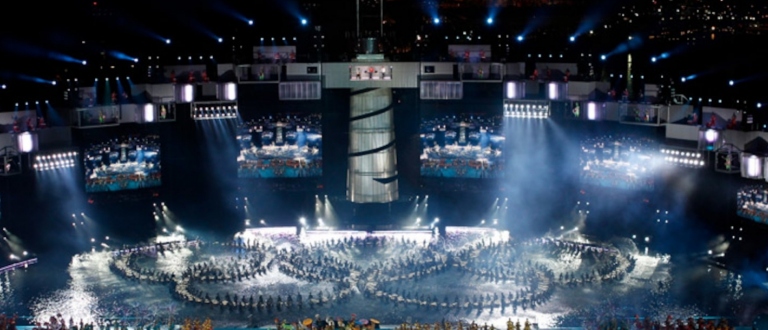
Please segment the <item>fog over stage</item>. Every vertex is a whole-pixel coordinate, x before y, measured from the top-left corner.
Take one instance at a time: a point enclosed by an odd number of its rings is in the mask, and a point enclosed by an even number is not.
[[[157,237],[152,244],[116,251],[94,251],[73,256],[66,270],[69,281],[60,288],[48,291],[43,278],[63,276],[36,268],[4,274],[2,280],[3,310],[24,313],[20,300],[29,295],[33,296],[29,311],[36,321],[43,321],[56,314],[87,322],[120,322],[132,327],[179,322],[185,318],[211,318],[217,327],[270,325],[276,317],[294,322],[315,315],[346,318],[352,313],[381,320],[385,324],[399,324],[403,322],[476,321],[503,327],[507,320],[529,320],[541,328],[588,325],[606,314],[628,319],[637,314],[661,320],[668,315],[683,318],[706,315],[704,311],[724,311],[722,305],[739,300],[742,294],[740,277],[724,270],[695,264],[673,265],[669,256],[638,250],[631,238],[615,238],[607,242],[590,240],[575,229],[519,241],[513,233],[480,227],[445,227],[438,236],[434,230],[413,230],[374,232],[350,231],[307,231],[291,227],[262,227],[239,232],[230,241],[220,242],[197,239],[189,240],[180,235]],[[682,290],[699,292],[705,298],[692,300],[678,293]]]

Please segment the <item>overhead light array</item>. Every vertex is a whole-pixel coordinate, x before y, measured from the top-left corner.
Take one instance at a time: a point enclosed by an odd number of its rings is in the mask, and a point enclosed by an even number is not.
[[[222,104],[218,105],[206,104],[194,104],[192,108],[192,116],[194,120],[203,120],[226,119],[234,119],[238,118],[238,105],[229,103],[231,104]]]
[[[58,153],[46,155],[39,155],[35,156],[33,167],[36,171],[42,171],[58,169],[65,168],[70,168],[75,167],[76,162],[78,153],[76,152],[65,152],[63,153]]]
[[[550,118],[551,110],[549,104],[535,103],[537,104],[526,103],[528,104],[520,103],[505,103],[504,106],[504,117],[525,118]]]
[[[701,167],[705,166],[705,162],[704,157],[701,152],[693,151],[680,150],[668,149],[661,149],[661,152],[666,162],[680,166],[687,167]]]

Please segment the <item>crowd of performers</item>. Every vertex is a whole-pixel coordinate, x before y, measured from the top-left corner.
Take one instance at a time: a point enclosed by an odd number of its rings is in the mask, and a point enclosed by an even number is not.
[[[626,137],[604,136],[585,140],[581,142],[581,179],[584,183],[598,186],[637,190],[654,190],[654,169],[651,160],[652,154],[658,150],[653,141],[648,139],[638,139]]]
[[[768,189],[762,185],[753,185],[740,189],[737,193],[737,214],[742,217],[761,223],[768,223]]]
[[[278,313],[282,311],[317,308],[344,303],[357,294],[397,306],[413,306],[429,310],[458,311],[479,311],[509,308],[513,311],[534,309],[550,300],[558,286],[586,286],[594,283],[620,281],[634,267],[634,259],[622,255],[615,249],[579,243],[548,239],[518,242],[512,240],[496,241],[486,239],[461,242],[457,239],[441,238],[419,241],[402,238],[367,236],[329,239],[312,243],[300,242],[296,238],[274,239],[260,237],[237,240],[223,244],[196,241],[124,250],[114,254],[110,264],[112,270],[130,280],[170,285],[174,297],[180,301],[217,307],[232,312]],[[210,293],[203,288],[208,284],[254,281],[257,287],[259,278],[272,270],[312,284],[312,288],[305,292],[250,294],[238,291]],[[436,276],[449,270],[478,281],[504,283],[504,290],[493,292],[476,292],[473,287],[466,290],[427,290],[422,287],[429,276]],[[141,266],[141,258],[160,258],[181,248],[190,248],[201,254],[217,255],[188,265],[183,271],[174,273]],[[582,259],[581,271],[557,273],[544,264],[530,260],[540,260],[539,256],[557,260],[577,257]],[[377,251],[388,251],[387,258],[376,258]]]

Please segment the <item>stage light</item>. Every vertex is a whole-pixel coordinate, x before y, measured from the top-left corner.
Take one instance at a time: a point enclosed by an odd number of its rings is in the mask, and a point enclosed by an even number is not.
[[[558,85],[555,83],[549,83],[548,87],[548,91],[549,99],[552,100],[556,100],[559,98],[559,94]]]
[[[600,57],[602,61],[605,61],[607,57],[605,56],[607,55],[601,55]]]
[[[144,121],[147,122],[154,122],[155,118],[155,109],[154,104],[149,103],[151,104],[146,104],[144,107]]]
[[[253,20],[249,20],[248,23],[248,24],[252,26],[254,23],[254,21]]]
[[[508,82],[507,85],[507,98],[509,99],[513,99],[517,98],[517,83],[515,82]]]
[[[575,42],[576,38],[575,36],[572,36],[569,38],[570,42]]]
[[[87,61],[83,60],[82,63],[82,65],[87,65]]]
[[[493,18],[487,18],[486,23],[490,25],[491,23],[492,25],[494,21]]]
[[[190,103],[194,101],[194,88],[192,85],[188,84],[183,86],[183,90],[182,97],[185,103]]]
[[[301,19],[301,25],[307,25],[308,21],[305,19]]]
[[[54,86],[58,85],[57,84],[57,82],[55,81],[51,81],[51,84]]]
[[[221,43],[223,42],[223,38],[218,38],[218,42]]]
[[[656,57],[652,57],[651,60],[651,62],[655,63],[657,60],[657,58]]]
[[[24,132],[18,135],[18,139],[19,151],[23,153],[28,153],[32,151],[33,149],[33,142],[32,135],[28,132]]]
[[[171,44],[171,39],[166,39],[165,42],[167,44]]]
[[[235,83],[231,82],[225,85],[224,92],[225,99],[229,101],[233,101],[237,99],[237,86]]]
[[[684,82],[682,83],[686,82],[687,78],[686,80],[686,77],[681,77],[681,82]]]
[[[593,102],[589,102],[587,108],[587,115],[589,120],[596,120],[597,114],[596,104]]]
[[[2,89],[6,89],[7,87],[4,83],[1,87]]]
[[[138,58],[134,58],[133,61],[134,63],[138,63],[139,61],[139,59]]]
[[[525,38],[521,35],[519,36],[517,36],[517,40],[518,42],[522,42],[524,39]]]
[[[440,24],[440,19],[438,18],[434,18],[433,21],[433,23],[437,25],[438,24]]]
[[[762,104],[761,103],[757,103],[757,108],[761,108],[762,106]]]
[[[715,130],[713,129],[708,129],[705,133],[705,138],[708,143],[713,143],[717,140],[718,134],[719,133]]]

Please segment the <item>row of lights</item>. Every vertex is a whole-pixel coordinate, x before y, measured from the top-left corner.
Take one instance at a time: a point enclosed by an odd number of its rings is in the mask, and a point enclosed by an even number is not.
[[[514,104],[504,104],[504,117],[525,118],[546,118],[550,117],[551,110],[549,105]]]
[[[104,78],[105,81],[110,81],[110,78],[106,77],[108,78]],[[120,80],[120,77],[115,77],[115,80],[118,81]],[[94,78],[94,81],[97,82],[99,81],[99,78]],[[124,78],[129,81],[132,79],[129,77]],[[76,82],[79,80],[76,78],[73,80]],[[69,79],[66,80],[69,81]]]
[[[177,59],[177,60],[181,61],[182,60],[182,56],[178,56]],[[210,58],[208,59],[213,60],[214,58],[214,56],[212,55],[208,57]],[[187,59],[191,61],[193,58],[192,56],[188,56],[188,58]],[[204,56],[199,56],[199,60],[203,60],[204,58]]]
[[[64,153],[59,153],[48,155],[39,155],[35,157],[35,161],[33,167],[35,170],[42,171],[58,169],[63,168],[70,168],[75,166],[78,153],[76,152],[66,152]]]
[[[238,109],[237,105],[230,105],[208,106],[202,106],[202,107],[195,105],[192,110],[192,115],[193,119],[198,120],[221,119],[234,119],[238,118]]]
[[[682,151],[678,150],[666,149],[661,149],[661,153],[665,155],[664,160],[669,163],[681,166],[692,167],[701,167],[705,166],[705,162],[702,158],[702,154],[698,152]]]
[[[34,103],[35,105],[39,105],[40,103],[40,101],[35,101]],[[45,104],[49,104],[49,101],[47,100],[44,101]],[[24,105],[29,105],[29,102],[24,102]],[[18,107],[19,105],[19,103],[15,103],[15,106]]]

